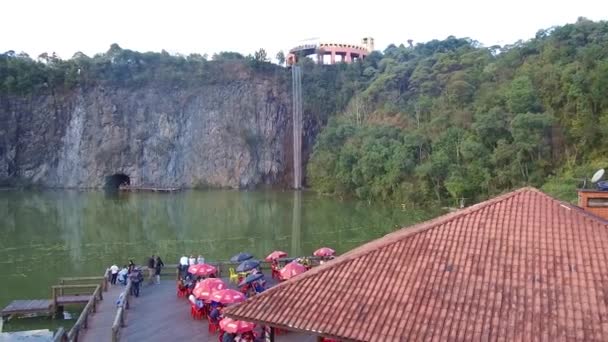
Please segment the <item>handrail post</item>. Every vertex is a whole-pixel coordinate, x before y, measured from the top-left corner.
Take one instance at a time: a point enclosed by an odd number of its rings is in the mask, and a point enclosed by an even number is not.
[[[103,290],[106,291],[108,290],[108,286],[109,280],[108,280],[110,275],[109,274],[110,270],[109,267],[106,271],[104,275],[103,284]]]
[[[55,312],[57,309],[57,299],[56,288],[53,287],[52,290],[53,305]]]

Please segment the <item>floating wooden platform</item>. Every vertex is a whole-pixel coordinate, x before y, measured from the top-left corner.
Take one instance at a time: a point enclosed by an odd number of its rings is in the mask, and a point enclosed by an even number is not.
[[[174,192],[179,191],[182,189],[180,188],[175,188],[167,187],[169,188],[159,187],[155,187],[133,186],[122,186],[118,189],[121,191],[138,192]]]
[[[62,296],[58,296],[57,299],[57,305],[61,305],[80,304],[85,304],[90,300],[92,296],[90,295],[66,295]]]
[[[52,308],[53,302],[52,300],[44,299],[37,299],[35,300],[15,300],[11,302],[0,312],[1,316],[5,316],[25,314],[38,313],[50,313]]]

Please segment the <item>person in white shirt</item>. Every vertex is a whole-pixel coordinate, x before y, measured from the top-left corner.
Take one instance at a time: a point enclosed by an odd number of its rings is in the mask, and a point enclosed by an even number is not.
[[[180,263],[181,266],[188,266],[188,259],[184,254],[180,259],[179,263]]]
[[[111,275],[111,284],[115,285],[116,284],[117,276],[119,271],[119,267],[117,265],[113,265],[110,267]]]
[[[197,263],[200,264],[204,264],[205,262],[205,260],[203,256],[201,255],[199,255],[197,259]]]
[[[196,260],[192,254],[189,259],[189,265],[194,265],[196,264]]]
[[[185,277],[189,264],[188,256],[187,258],[184,254],[180,259],[179,263],[180,271],[182,277]]]

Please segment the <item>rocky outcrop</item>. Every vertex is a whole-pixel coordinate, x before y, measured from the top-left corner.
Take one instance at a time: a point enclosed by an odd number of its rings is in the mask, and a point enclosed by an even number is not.
[[[215,84],[204,84],[181,87],[151,83],[137,88],[112,86],[107,84],[76,88],[58,93],[49,89],[48,93],[23,96],[0,94],[0,179],[33,183],[49,187],[103,187],[106,177],[118,173],[129,175],[132,184],[145,186],[184,187],[207,186],[241,188],[262,184],[286,183],[291,165],[291,115],[290,82],[286,72],[255,72],[251,70],[238,70],[226,80]]]

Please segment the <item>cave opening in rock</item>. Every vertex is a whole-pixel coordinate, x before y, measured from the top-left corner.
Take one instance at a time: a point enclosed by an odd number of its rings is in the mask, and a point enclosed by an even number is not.
[[[121,186],[126,185],[130,185],[130,177],[127,175],[123,173],[117,173],[106,177],[105,184],[105,188],[108,189],[113,189],[117,190]]]

